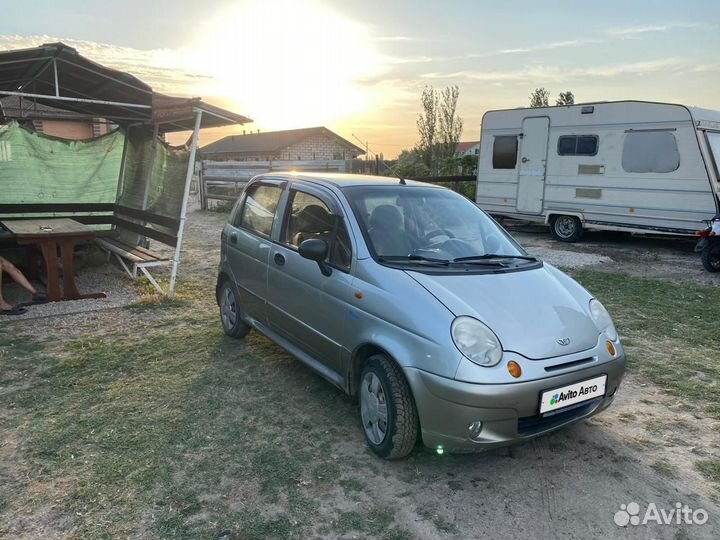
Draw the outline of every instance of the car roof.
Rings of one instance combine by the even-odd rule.
[[[291,181],[305,181],[313,183],[335,186],[339,188],[357,186],[398,185],[401,179],[395,177],[376,176],[357,174],[330,173],[310,172],[269,172],[260,175],[256,178],[281,179]],[[412,180],[404,180],[405,184],[408,185],[440,188],[441,187],[429,183]]]

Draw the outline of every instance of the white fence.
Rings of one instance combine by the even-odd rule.
[[[208,200],[232,201],[236,200],[245,184],[256,175],[273,171],[322,172],[350,172],[352,168],[352,162],[348,160],[312,161],[216,161],[204,160],[200,167],[199,186],[201,205],[203,209],[208,209]]]

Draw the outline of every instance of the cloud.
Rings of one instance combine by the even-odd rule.
[[[717,28],[717,25],[713,24],[689,22],[678,22],[676,23],[671,23],[655,25],[643,25],[609,29],[605,31],[606,35],[617,37],[632,37],[644,34],[665,32],[677,29],[710,29]]]
[[[421,79],[450,80],[464,79],[492,83],[514,83],[541,82],[545,83],[560,82],[590,78],[612,78],[627,75],[643,75],[660,72],[672,71],[676,73],[682,71],[691,71],[697,67],[690,59],[669,58],[664,59],[581,68],[567,68],[550,65],[527,65],[514,70],[502,71],[474,71],[464,70],[452,72],[431,72],[420,75]]]
[[[419,41],[419,39],[414,37],[406,36],[381,36],[375,38],[374,37],[375,41],[386,42],[408,42]]]

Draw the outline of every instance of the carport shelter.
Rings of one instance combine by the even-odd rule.
[[[174,292],[198,137],[199,129],[252,122],[248,118],[205,103],[199,98],[177,98],[154,92],[150,86],[130,74],[111,69],[89,60],[67,45],[56,43],[33,48],[0,52],[0,96],[18,96],[16,109],[0,109],[0,121],[7,122],[0,127],[0,220],[57,217],[68,217],[99,230],[98,243],[116,257],[132,277],[142,271],[162,294],[162,289],[147,269],[154,266],[172,265],[168,294],[171,298]],[[36,117],[49,118],[93,119],[101,118],[117,126],[116,130],[98,138],[76,141],[48,137],[25,128],[23,124]],[[171,147],[162,140],[165,133],[191,131],[193,136],[183,147]],[[174,247],[174,257],[164,257],[148,249],[147,238]]]

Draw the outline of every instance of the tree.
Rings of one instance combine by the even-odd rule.
[[[458,116],[456,111],[459,95],[459,89],[457,85],[446,87],[442,92],[439,103],[439,145],[438,160],[443,168],[447,168],[446,163],[455,157],[459,141],[462,134],[463,126],[463,120]]]
[[[424,162],[419,150],[417,148],[410,150],[403,150],[398,157],[397,161],[386,174],[390,176],[405,178],[421,178],[431,176],[431,169]]]
[[[575,99],[574,94],[570,91],[565,92],[561,92],[556,100],[556,105],[559,106],[572,105],[575,103]]]
[[[428,169],[432,169],[437,140],[437,116],[438,100],[435,90],[430,86],[426,86],[423,90],[421,98],[421,102],[422,112],[418,115],[417,126],[420,139],[416,148],[417,152]]]
[[[543,87],[535,89],[530,96],[530,107],[536,108],[537,107],[549,107],[549,98],[550,92]]]

